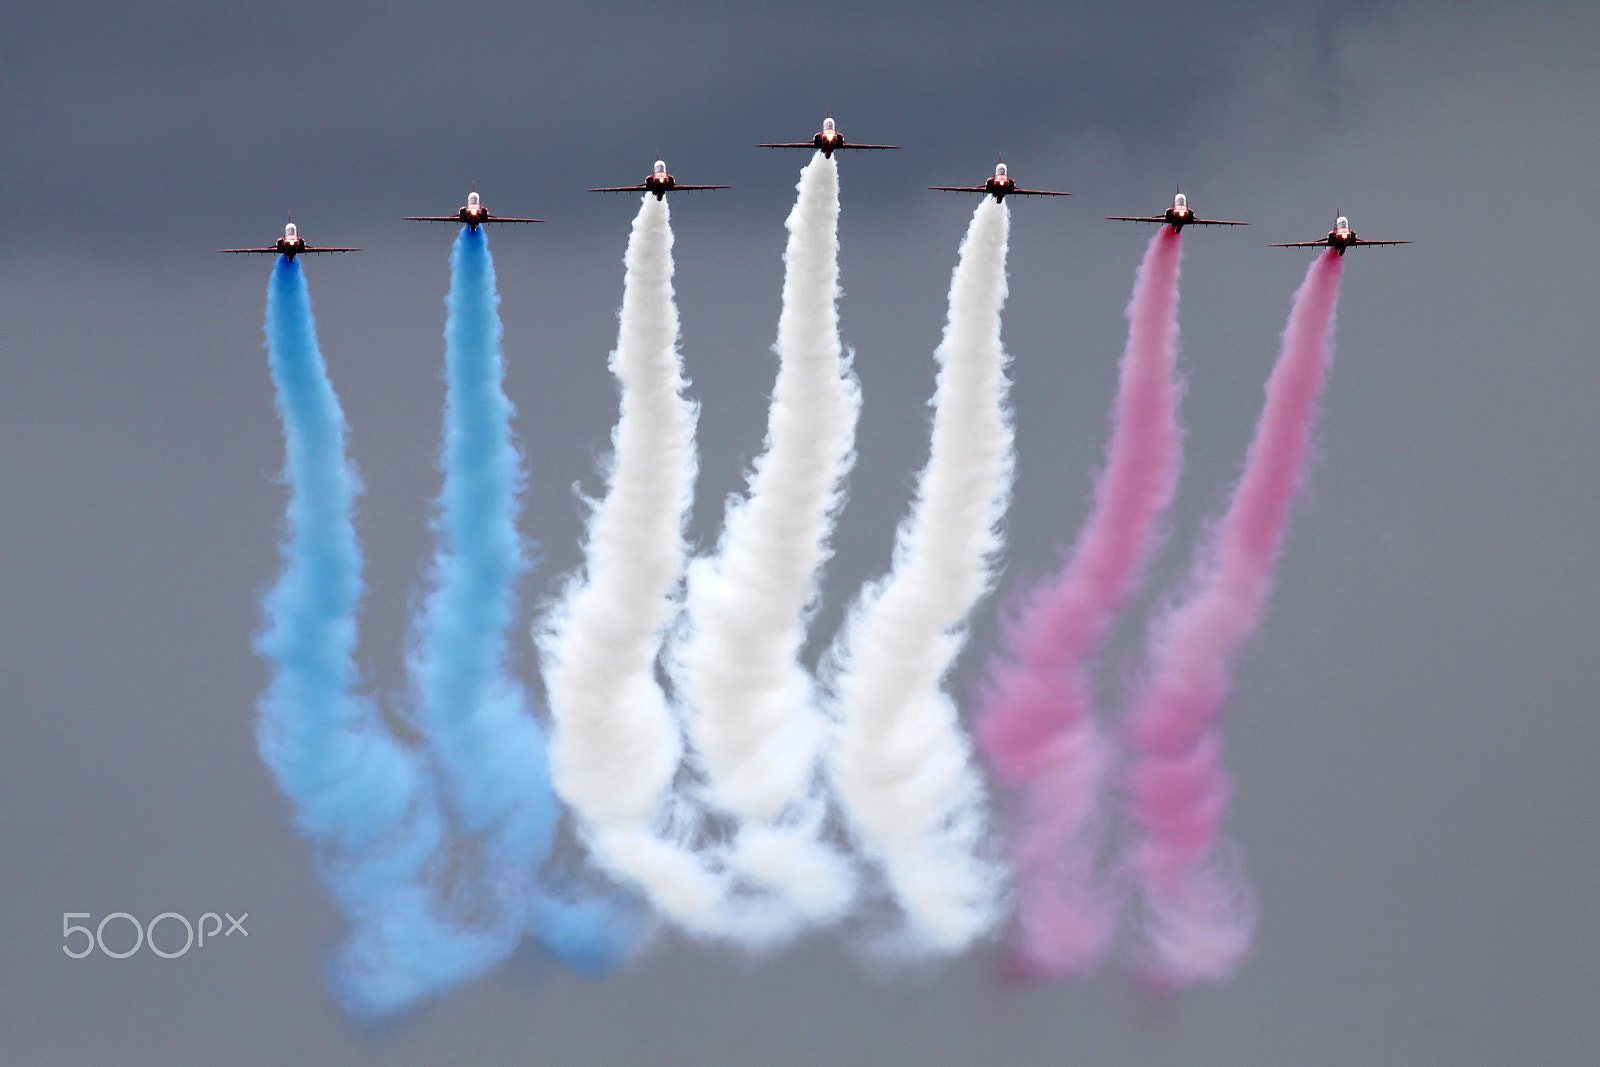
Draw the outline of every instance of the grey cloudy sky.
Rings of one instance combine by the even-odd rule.
[[[1591,933],[1600,886],[1600,597],[1596,244],[1600,244],[1600,13],[1584,4],[1237,3],[949,4],[55,3],[0,8],[0,1060],[18,1063],[1352,1063],[1600,1063],[1600,944]],[[1196,531],[1236,473],[1305,255],[1262,245],[1317,237],[1341,206],[1365,236],[1415,238],[1412,247],[1351,254],[1311,496],[1299,510],[1264,633],[1242,656],[1227,734],[1237,789],[1230,825],[1263,901],[1256,947],[1235,980],[1164,1006],[1140,1002],[1116,965],[1085,985],[1001,989],[992,948],[924,972],[875,976],[835,933],[755,964],[668,938],[626,973],[596,984],[522,958],[377,1044],[353,1034],[324,992],[319,962],[338,925],[253,747],[252,711],[266,672],[250,651],[259,594],[275,575],[281,445],[259,335],[267,263],[225,261],[210,249],[272,239],[288,207],[312,242],[363,245],[369,252],[307,264],[324,348],[352,424],[370,569],[361,661],[375,692],[398,690],[408,601],[428,550],[448,234],[397,218],[452,210],[474,179],[493,210],[551,219],[534,233],[495,233],[510,373],[531,475],[524,528],[548,553],[526,590],[529,616],[579,558],[576,481],[592,492],[616,407],[608,372],[630,203],[581,189],[639,180],[658,149],[683,180],[733,183],[730,193],[673,202],[685,358],[702,408],[698,540],[709,543],[765,424],[786,215],[802,156],[747,147],[807,135],[827,108],[851,136],[908,147],[843,165],[843,326],[864,386],[860,454],[817,627],[826,639],[858,584],[880,572],[926,445],[927,399],[953,255],[972,202],[920,188],[982,179],[1001,150],[1020,179],[1079,195],[1015,206],[1005,343],[1015,359],[1018,480],[1003,589],[1046,568],[1080,521],[1104,439],[1129,283],[1147,234],[1100,217],[1159,210],[1179,179],[1200,212],[1255,222],[1247,232],[1188,235],[1183,312],[1189,438],[1185,483],[1147,603],[1182,575]],[[63,957],[60,913],[249,911],[251,933],[174,961]],[[1143,609],[1127,616],[1103,675],[1111,706],[1142,631]]]

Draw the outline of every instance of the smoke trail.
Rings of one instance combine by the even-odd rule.
[[[295,824],[317,849],[320,868],[353,929],[332,964],[330,979],[345,1008],[362,1017],[386,1017],[481,971],[494,960],[494,945],[443,915],[425,882],[447,833],[429,781],[414,756],[390,735],[371,701],[353,692],[357,676],[353,658],[363,565],[351,517],[359,483],[345,456],[346,425],[317,345],[307,285],[297,262],[278,260],[268,290],[265,335],[286,441],[286,476],[290,486],[281,578],[263,600],[264,626],[255,650],[273,664],[272,678],[259,703],[258,742],[263,759],[292,806]]]
[[[614,453],[605,498],[596,504],[589,523],[585,571],[572,580],[537,640],[540,645],[553,723],[551,753],[556,791],[578,814],[581,830],[601,863],[641,888],[662,913],[691,931],[708,935],[718,928],[724,885],[683,843],[669,791],[681,760],[681,738],[654,670],[664,631],[675,615],[675,594],[686,562],[683,532],[696,466],[693,443],[696,409],[686,398],[672,285],[672,240],[667,203],[646,193],[629,237],[618,343],[609,363],[621,386],[620,417],[613,434]]]
[[[1178,286],[1181,255],[1181,236],[1163,226],[1148,245],[1127,311],[1130,331],[1122,362],[1106,468],[1096,487],[1094,507],[1061,574],[1031,591],[1005,629],[1004,649],[992,662],[977,725],[979,745],[1002,783],[1022,791],[1023,817],[1012,851],[1019,881],[1018,910],[1021,938],[1016,957],[1028,972],[1055,976],[1088,971],[1108,947],[1115,920],[1115,897],[1095,879],[1094,867],[1104,823],[1102,793],[1113,755],[1096,717],[1089,662],[1102,645],[1109,623],[1134,586],[1157,541],[1159,522],[1172,502],[1181,462],[1181,431],[1175,419],[1181,387],[1176,379]]]
[[[718,554],[694,563],[688,582],[688,625],[675,651],[675,679],[691,710],[686,713],[697,754],[709,781],[711,803],[741,823],[731,860],[735,868],[757,884],[778,888],[810,919],[821,920],[837,915],[853,896],[853,881],[841,857],[820,845],[815,837],[823,806],[816,794],[816,756],[827,726],[816,704],[814,686],[799,657],[842,489],[841,482],[850,467],[859,394],[838,336],[838,183],[836,162],[818,152],[801,173],[796,204],[789,218],[785,282],[776,349],[780,362],[770,410],[765,452],[753,465],[746,500],[731,500]]]
[[[1319,395],[1331,355],[1331,337],[1343,260],[1331,250],[1314,262],[1295,297],[1278,361],[1266,386],[1266,400],[1240,481],[1193,574],[1188,592],[1153,628],[1147,674],[1133,701],[1128,730],[1133,762],[1128,778],[1132,815],[1141,835],[1131,860],[1145,900],[1150,973],[1162,981],[1179,984],[1228,976],[1248,946],[1254,919],[1254,901],[1218,831],[1232,787],[1221,763],[1219,716],[1230,684],[1229,669],[1233,654],[1259,623],[1287,526],[1290,503],[1300,485]]]
[[[538,929],[558,915],[570,926],[586,912],[530,910],[539,869],[548,853],[557,816],[543,734],[530,712],[522,684],[507,673],[507,633],[516,613],[515,584],[530,566],[515,524],[523,478],[510,421],[515,411],[503,391],[504,365],[494,266],[484,231],[462,228],[452,252],[445,355],[447,391],[442,465],[445,477],[433,519],[437,545],[428,594],[408,658],[420,728],[428,742],[454,822],[480,849],[474,911],[485,932],[508,954],[528,924]],[[601,921],[599,928],[549,930],[545,940],[589,970],[621,951]],[[603,910],[588,916],[603,921]]]
[[[948,321],[940,347],[930,457],[918,481],[916,502],[898,530],[892,573],[869,587],[855,606],[836,648],[833,680],[841,723],[830,770],[858,843],[881,865],[919,947],[945,952],[960,951],[994,922],[996,874],[976,853],[983,831],[982,792],[953,704],[940,685],[963,642],[962,621],[991,582],[990,561],[1001,545],[995,529],[1008,498],[1012,460],[999,318],[1004,299],[1008,208],[985,197],[974,215],[952,277]]]

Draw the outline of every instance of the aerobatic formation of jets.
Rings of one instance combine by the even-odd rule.
[[[682,184],[668,171],[665,162],[658,158],[644,181],[638,185],[590,188],[588,192],[615,193],[642,192],[663,200],[668,193],[729,189],[727,184]],[[1069,192],[1018,187],[1002,158],[982,186],[929,186],[929,190],[981,194],[1003,202],[1007,196],[1071,196]],[[1170,226],[1174,233],[1180,233],[1185,226],[1245,226],[1247,222],[1196,217],[1180,187],[1164,214],[1148,216],[1107,216],[1108,220],[1141,222]],[[897,150],[897,145],[850,143],[839,132],[834,119],[830,115],[810,141],[762,143],[756,147],[787,149],[814,149],[830,159],[837,150]],[[490,223],[537,223],[545,220],[496,216],[485,208],[474,184],[465,204],[452,216],[405,216],[406,221],[458,223],[473,230]],[[1351,247],[1410,244],[1410,240],[1370,240],[1358,237],[1346,216],[1337,212],[1335,227],[1323,238],[1314,241],[1277,243],[1271,247],[1327,247],[1342,255]],[[275,245],[258,248],[234,248],[218,250],[226,253],[279,254],[290,260],[300,254],[361,251],[355,248],[311,246],[303,240],[291,218]]]

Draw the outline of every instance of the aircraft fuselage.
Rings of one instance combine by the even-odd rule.
[[[986,193],[993,196],[997,202],[1003,202],[1005,196],[1015,188],[1015,181],[1006,175],[998,175],[988,178],[985,184]]]
[[[277,250],[288,260],[292,261],[296,255],[304,249],[304,241],[296,235],[287,235],[279,238],[276,244]]]
[[[831,158],[832,152],[844,144],[843,138],[834,130],[828,129],[818,132],[814,137],[813,144],[817,150],[822,152],[825,158]]]

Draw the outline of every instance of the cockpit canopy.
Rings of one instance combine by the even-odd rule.
[[[995,170],[995,177],[1004,177],[1008,175],[1007,166],[1003,163],[997,163]]]
[[[293,237],[297,236],[297,226],[291,222],[286,224],[284,234],[287,237]]]
[[[830,117],[825,119],[822,125],[822,130],[825,132],[834,132],[836,128],[834,120]]]
[[[1341,230],[1345,230],[1349,229],[1349,222],[1347,217],[1341,215],[1336,218],[1336,229]]]
[[[656,175],[661,175],[666,173],[666,166],[663,160],[657,160],[654,164],[653,170]]]
[[[480,197],[478,193],[474,191],[469,193],[467,204],[470,207],[478,207],[480,204]]]
[[[1180,193],[1176,193],[1174,200],[1174,206],[1180,208],[1187,207],[1186,195]]]

